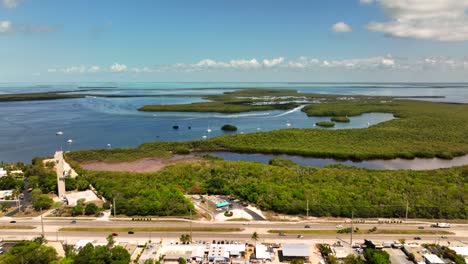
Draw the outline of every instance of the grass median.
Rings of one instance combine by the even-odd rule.
[[[0,229],[34,229],[37,227],[25,225],[0,225]]]
[[[368,230],[358,230],[353,233],[356,234],[370,234],[368,235],[377,234],[389,234],[412,235],[450,235],[454,234],[453,232],[437,230],[415,230],[383,229],[379,229],[370,233]],[[268,230],[268,233],[275,233],[280,234],[278,233],[293,234],[310,234],[325,235],[348,234],[346,233],[339,233],[338,230],[322,230],[300,229],[292,229],[290,230]]]
[[[239,232],[244,230],[240,228],[204,227],[195,227],[191,228],[187,227],[132,227],[102,228],[97,228],[75,227],[60,228],[60,232],[126,232],[130,231],[139,232],[191,232],[189,231],[198,232]]]

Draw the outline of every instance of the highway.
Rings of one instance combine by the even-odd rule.
[[[189,230],[190,226],[194,229],[203,227],[218,228],[239,228],[243,231],[233,232],[208,232],[193,231],[193,240],[200,240],[207,241],[218,240],[249,241],[253,232],[257,232],[262,240],[270,242],[293,241],[332,241],[341,240],[349,243],[350,234],[311,234],[303,233],[304,238],[297,238],[298,234],[287,234],[283,236],[273,233],[268,233],[268,230],[312,230],[336,230],[336,225],[341,224],[345,227],[349,227],[349,223],[329,222],[322,220],[303,222],[273,222],[263,221],[241,222],[214,222],[194,221],[190,225],[190,221],[178,220],[162,220],[147,222],[105,219],[75,219],[76,223],[72,223],[72,219],[61,219],[44,217],[43,220],[45,237],[50,240],[60,240],[73,243],[81,239],[90,239],[104,241],[106,236],[113,231],[98,232],[92,231],[60,231],[61,228],[118,228],[128,230],[140,228],[159,227],[184,228]],[[396,240],[402,238],[408,241],[432,243],[436,242],[443,243],[452,242],[468,244],[468,224],[453,224],[451,228],[445,229],[437,229],[429,227],[429,223],[408,222],[400,224],[357,223],[353,225],[361,230],[368,230],[375,227],[379,230],[449,231],[455,233],[442,238],[440,234],[405,234],[353,234],[353,240],[361,243],[365,238],[380,241]],[[0,239],[8,240],[19,239],[29,239],[39,236],[42,232],[42,227],[40,217],[30,218],[15,218],[16,223],[10,223],[11,218],[4,217],[0,219],[0,226],[33,226],[35,229],[1,229]],[[160,232],[136,231],[131,235],[126,232],[117,232],[117,241],[128,241],[141,242],[149,240],[172,240],[177,241],[182,233],[189,233],[185,231],[164,231]],[[414,237],[421,237],[421,240],[414,241]],[[304,228],[306,224],[311,228]],[[422,225],[424,230],[418,229]]]

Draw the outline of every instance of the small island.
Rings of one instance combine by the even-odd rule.
[[[350,122],[350,119],[346,116],[333,116],[331,119],[331,121],[335,122],[348,123]]]
[[[235,131],[237,131],[237,127],[233,125],[227,124],[225,126],[224,124],[221,128],[221,130],[230,132]]]
[[[316,125],[322,127],[326,127],[328,128],[333,127],[335,126],[335,122],[329,121],[319,121],[321,122],[316,122]]]

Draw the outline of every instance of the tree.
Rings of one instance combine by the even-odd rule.
[[[86,205],[85,210],[84,210],[86,215],[94,215],[98,213],[98,208],[94,203],[90,203]]]
[[[144,263],[145,264],[154,264],[154,261],[151,259],[146,259]]]
[[[259,239],[259,236],[257,232],[255,232],[251,235],[251,239],[254,240],[255,244]]]
[[[45,210],[50,208],[53,204],[53,201],[48,195],[44,194],[39,194],[41,195],[33,196],[32,200],[34,209],[37,211],[41,209]]]
[[[182,243],[186,243],[191,241],[191,237],[190,234],[183,234],[180,236],[180,240]]]
[[[115,243],[115,240],[113,234],[109,234],[106,239],[107,241],[107,245],[110,249]]]
[[[366,248],[364,251],[364,256],[367,261],[367,263],[372,264],[391,264],[389,255],[387,252],[369,248]]]
[[[83,213],[83,207],[80,205],[76,205],[76,206],[72,208],[72,214],[73,216],[82,215]]]
[[[22,241],[9,248],[7,252],[0,257],[0,263],[5,264],[29,263],[40,264],[48,264],[56,260],[57,260],[57,253],[54,248],[43,245],[39,245],[38,243],[31,241]]]
[[[187,264],[186,258],[185,260],[183,257],[179,257],[178,262],[180,264]]]
[[[364,264],[364,261],[358,256],[356,256],[351,254],[349,255],[344,259],[343,263],[346,264]]]
[[[304,264],[304,261],[300,259],[295,258],[291,260],[290,264]]]
[[[46,241],[45,237],[43,237],[45,236],[41,234],[41,236],[37,237],[33,240],[34,242],[40,245],[44,244]]]
[[[111,254],[111,263],[114,264],[126,264],[130,262],[130,257],[131,257],[127,250],[121,246],[117,246],[113,248],[112,248],[110,252]]]

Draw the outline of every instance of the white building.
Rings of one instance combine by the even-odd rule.
[[[5,200],[6,197],[13,197],[13,191],[11,190],[0,190],[0,200]]]
[[[78,192],[67,194],[65,196],[69,206],[76,206],[78,201],[78,200],[83,199],[85,200],[85,203],[99,200],[99,199],[93,191],[89,190],[86,191]]]
[[[0,168],[0,177],[3,177],[8,175],[7,171],[2,168]]]
[[[467,262],[468,264],[468,247],[464,247],[457,246],[453,247],[448,247],[452,250],[456,252],[456,254],[461,256],[465,258],[465,262]]]
[[[211,262],[219,262],[221,263],[228,262],[230,258],[236,258],[240,257],[242,253],[240,252],[245,252],[245,244],[211,244],[210,247],[208,254],[208,260]]]
[[[424,254],[423,257],[426,264],[444,264],[446,263],[437,256],[438,255],[432,254]]]
[[[261,244],[257,244],[255,248],[255,258],[258,260],[267,261],[265,260],[271,261],[272,259],[272,255],[268,250],[267,246]]]

